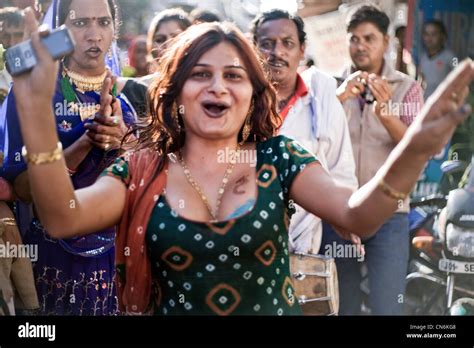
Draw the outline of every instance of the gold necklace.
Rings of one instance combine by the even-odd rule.
[[[101,75],[91,77],[80,74],[67,69],[68,68],[64,67],[65,72],[71,81],[75,85],[77,90],[83,93],[90,91],[100,92],[102,88],[103,83],[107,73],[106,69]]]
[[[229,178],[233,171],[236,161],[234,160],[230,162],[226,170],[220,186],[218,192],[218,196],[216,202],[216,206],[215,210],[213,210],[207,198],[200,187],[197,183],[192,176],[190,171],[185,162],[182,150],[179,150],[179,161],[188,182],[196,191],[199,195],[202,201],[205,205],[207,209],[213,220],[209,221],[214,223],[218,221],[218,216],[223,195],[224,195],[225,189],[229,181]],[[240,145],[238,145],[236,151],[237,152],[239,151]]]

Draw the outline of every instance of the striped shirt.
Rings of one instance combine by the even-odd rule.
[[[409,126],[413,122],[415,118],[419,113],[424,104],[423,91],[421,87],[417,82],[413,82],[412,86],[410,88],[404,98],[402,103],[403,107],[400,108],[400,119],[405,125]]]

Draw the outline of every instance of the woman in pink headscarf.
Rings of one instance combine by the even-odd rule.
[[[128,50],[128,57],[129,61],[128,66],[124,67],[122,73],[123,77],[141,77],[149,74],[149,63],[147,59],[147,39],[145,35],[141,35],[133,39]]]

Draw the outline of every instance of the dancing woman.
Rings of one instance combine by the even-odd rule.
[[[302,314],[294,298],[289,269],[287,222],[293,201],[332,224],[343,233],[353,232],[363,237],[370,236],[397,207],[398,203],[412,188],[425,162],[445,144],[458,124],[471,112],[469,108],[461,106],[467,94],[467,87],[474,75],[472,61],[463,62],[439,89],[373,180],[354,193],[349,189],[336,185],[314,157],[295,141],[283,136],[273,137],[279,125],[275,93],[266,77],[255,52],[242,34],[231,25],[205,24],[193,27],[176,38],[171,49],[163,57],[161,71],[150,92],[150,118],[147,128],[140,133],[139,150],[119,158],[93,186],[75,191],[65,170],[66,163],[59,149],[49,100],[54,90],[53,76],[58,68],[41,44],[32,13],[27,12],[27,28],[41,61],[31,73],[14,79],[15,94],[36,94],[35,98],[18,104],[32,191],[41,221],[54,238],[70,238],[119,224],[116,248],[121,309],[129,313],[182,314],[264,314],[279,315]],[[256,162],[242,160],[241,153],[256,153]],[[56,184],[46,187],[42,183],[47,178]],[[75,203],[74,210],[69,207],[70,201]]]

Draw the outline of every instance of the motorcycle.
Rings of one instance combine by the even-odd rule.
[[[451,312],[455,298],[455,288],[457,293],[462,293],[470,298],[474,299],[474,156],[472,156],[467,185],[463,188],[452,190],[449,194],[447,202],[446,210],[442,212],[440,219],[440,239],[443,244],[443,258],[439,261],[438,268],[447,274],[447,284],[446,291],[447,301],[446,306],[450,313],[455,314]],[[457,302],[462,300],[458,297]]]
[[[466,164],[460,161],[449,161],[443,164],[442,169],[444,174],[448,176],[454,173],[464,172],[467,183],[464,187],[450,190],[447,196],[443,194],[433,195],[412,203],[412,207],[420,208],[418,222],[411,231],[413,235],[411,256],[409,273],[406,278],[407,284],[405,307],[405,314],[420,315],[459,315],[474,314],[474,186],[474,155],[470,167],[466,170]]]

